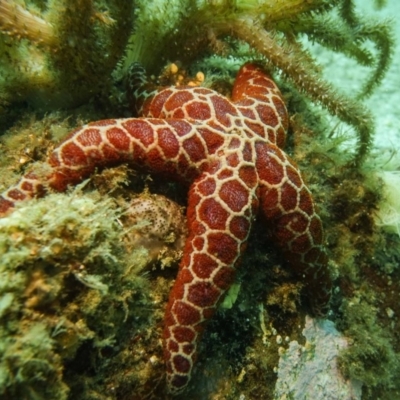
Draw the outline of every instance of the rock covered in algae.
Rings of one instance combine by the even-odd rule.
[[[275,400],[284,400],[288,399],[299,400],[315,399],[334,400],[361,400],[361,382],[354,380],[346,380],[342,375],[338,367],[338,357],[340,350],[347,348],[349,344],[347,339],[337,331],[332,321],[326,320],[315,320],[306,316],[306,323],[303,332],[306,342],[304,346],[295,341],[291,341],[287,350],[282,353],[279,362],[277,383],[275,389]]]
[[[101,196],[98,192],[82,193],[86,182],[69,194],[50,194],[45,198],[22,204],[10,215],[0,220],[0,399],[7,399],[109,399],[117,398],[121,388],[143,386],[151,374],[162,375],[163,365],[159,356],[159,332],[153,327],[160,323],[168,285],[163,285],[162,280],[153,285],[145,278],[143,269],[152,264],[156,255],[162,261],[164,256],[155,254],[152,239],[141,226],[146,226],[143,215],[134,207],[127,210],[128,216],[123,217],[124,211],[113,198]],[[170,239],[179,235],[158,214],[152,214],[168,233]],[[163,202],[162,196],[145,195],[148,209],[156,210],[155,202]],[[178,220],[185,224],[183,216],[175,218],[173,226],[183,232]],[[122,222],[130,219],[137,221],[137,226],[131,227]],[[140,244],[129,241],[133,231]],[[179,210],[178,206],[169,204],[169,208]],[[138,194],[136,201],[144,197]]]
[[[375,214],[376,220],[376,224],[383,227],[387,232],[396,234],[400,236],[400,204],[398,200],[400,197],[400,171],[385,171],[383,170],[376,173],[377,178],[382,180],[383,186],[383,197]]]
[[[155,194],[145,193],[134,197],[130,202],[124,217],[124,224],[129,227],[126,236],[126,240],[129,246],[134,248],[143,247],[149,252],[149,256],[152,260],[160,262],[163,267],[179,261],[182,255],[182,250],[187,234],[186,221],[181,208],[176,203],[164,196]]]

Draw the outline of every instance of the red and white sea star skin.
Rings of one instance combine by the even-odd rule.
[[[44,194],[48,188],[61,191],[89,176],[97,168],[124,163],[145,168],[149,171],[186,182],[190,185],[187,211],[188,235],[177,278],[171,292],[165,314],[164,335],[164,351],[169,391],[173,394],[180,393],[188,384],[196,357],[199,340],[207,321],[213,316],[221,299],[233,281],[239,258],[243,254],[253,221],[257,216],[261,216],[272,239],[283,253],[285,260],[303,281],[315,314],[321,314],[327,311],[332,285],[323,243],[323,229],[309,190],[304,183],[297,167],[283,151],[288,123],[288,115],[280,91],[270,77],[259,67],[253,64],[246,64],[239,70],[230,100],[209,89],[198,87],[169,87],[156,90],[149,95],[142,70],[136,66],[132,71],[131,83],[135,89],[134,95],[142,100],[138,107],[142,117],[104,120],[90,123],[72,132],[53,152],[47,160],[47,169],[42,167],[40,173],[34,167],[13,187],[4,192],[0,198],[0,215],[9,212],[16,202]]]

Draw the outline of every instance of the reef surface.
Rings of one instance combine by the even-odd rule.
[[[122,166],[97,172],[91,179],[63,194],[55,193],[23,204],[0,222],[0,399],[43,399],[112,400],[166,398],[161,338],[163,313],[176,272],[186,231],[184,212],[186,188]],[[400,397],[400,266],[400,205],[398,191],[400,184],[399,82],[400,54],[400,25],[396,19],[393,26],[397,42],[391,66],[381,84],[365,102],[374,116],[376,131],[370,150],[362,165],[355,166],[351,163],[355,141],[352,129],[326,113],[278,76],[292,118],[289,151],[304,173],[318,205],[326,232],[326,240],[335,280],[335,290],[329,314],[314,327],[329,326],[333,335],[345,344],[337,354],[334,369],[341,377],[332,390],[343,393],[341,382],[355,382],[356,388],[345,399],[392,399]],[[303,332],[313,332],[301,296],[301,283],[287,272],[280,256],[257,225],[252,234],[236,280],[203,338],[198,365],[188,392],[180,398],[207,399],[261,399],[306,398],[287,361],[296,349],[302,349],[308,357],[295,359],[299,380],[312,366],[305,361],[320,354],[312,346],[320,346],[320,340],[305,338]],[[89,121],[127,115],[125,93],[113,64],[122,54],[123,45],[118,41],[117,55],[103,68],[95,68],[96,74],[113,76],[90,95],[79,91],[77,101],[58,102],[57,111],[40,100],[15,103],[7,111],[0,138],[0,191],[5,190],[34,162],[40,162],[69,131]],[[320,48],[312,48],[327,78],[348,92],[358,89],[368,71],[340,54]],[[193,68],[204,69],[207,83],[227,93],[235,69],[242,60],[228,57],[215,68],[215,57],[198,63],[182,76],[196,76]],[[355,1],[357,11],[385,16],[400,15],[399,2],[391,0],[378,12],[373,7],[373,2]],[[112,16],[99,6],[93,35],[112,25]],[[290,388],[281,384],[285,374],[293,380]],[[38,11],[43,8],[44,1],[32,1]],[[164,72],[162,79],[182,79]],[[215,53],[224,54],[215,40]]]

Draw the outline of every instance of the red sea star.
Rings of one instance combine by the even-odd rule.
[[[279,90],[271,78],[255,65],[247,63],[239,70],[230,100],[209,89],[197,87],[173,87],[161,89],[146,97],[145,82],[141,69],[134,69],[132,84],[136,87],[135,97],[145,99],[140,109],[143,118],[128,118],[93,122],[74,131],[56,148],[47,161],[49,167],[47,173],[31,171],[0,197],[0,214],[7,212],[17,201],[43,194],[48,186],[59,192],[85,178],[97,168],[120,163],[145,166],[151,171],[190,183],[187,213],[189,234],[177,278],[171,292],[165,315],[164,346],[168,386],[171,393],[180,393],[188,384],[195,359],[200,335],[207,321],[212,317],[220,300],[233,281],[239,257],[243,253],[253,220],[259,214],[264,216],[275,241],[282,250],[286,260],[301,277],[310,293],[314,313],[321,313],[327,310],[331,289],[331,280],[323,245],[323,229],[310,194],[296,166],[282,150],[288,123],[288,115]]]

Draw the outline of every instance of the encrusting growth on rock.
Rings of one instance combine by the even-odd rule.
[[[142,246],[148,250],[150,259],[154,261],[161,261],[162,266],[169,265],[177,261],[181,258],[183,245],[187,235],[186,222],[181,207],[166,197],[155,194],[151,194],[145,192],[130,201],[126,210],[121,219],[127,228],[126,241],[129,247],[136,248]]]

